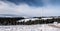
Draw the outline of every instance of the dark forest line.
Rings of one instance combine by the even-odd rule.
[[[16,22],[19,20],[24,19],[26,18],[21,17],[19,18],[0,18],[0,25],[29,25],[40,24],[47,24],[51,23],[56,22],[60,23],[60,18],[59,18],[53,19],[55,18],[51,19],[43,20],[38,20],[32,21],[30,20],[26,22],[22,21],[24,22]],[[40,18],[39,17],[39,19],[40,19]]]

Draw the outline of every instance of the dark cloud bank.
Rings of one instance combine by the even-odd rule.
[[[3,1],[7,1],[17,4],[15,5],[20,5],[22,2],[22,4],[25,3],[29,5],[30,6],[44,6],[44,2],[45,3],[44,1],[50,1],[48,2],[55,5],[58,4],[60,4],[60,0],[1,0]]]

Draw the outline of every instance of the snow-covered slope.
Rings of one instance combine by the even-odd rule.
[[[38,24],[36,25],[20,25],[8,26],[0,26],[0,31],[60,31],[60,28],[54,27],[49,25],[53,25],[51,24],[39,24],[41,25]],[[58,24],[57,23],[57,25],[58,25]],[[54,26],[55,26],[55,25],[54,24]]]

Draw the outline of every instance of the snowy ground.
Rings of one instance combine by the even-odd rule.
[[[42,25],[36,24],[38,25],[20,25],[8,26],[0,26],[0,31],[60,31],[60,26],[59,28],[60,24],[40,24]]]

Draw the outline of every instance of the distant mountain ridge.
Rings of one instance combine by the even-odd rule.
[[[0,17],[4,17],[2,18],[7,17],[12,17],[10,18],[15,17],[19,17],[30,18],[25,15],[21,15],[11,14],[0,14]]]
[[[21,17],[19,15],[11,14],[0,14],[0,17]]]

